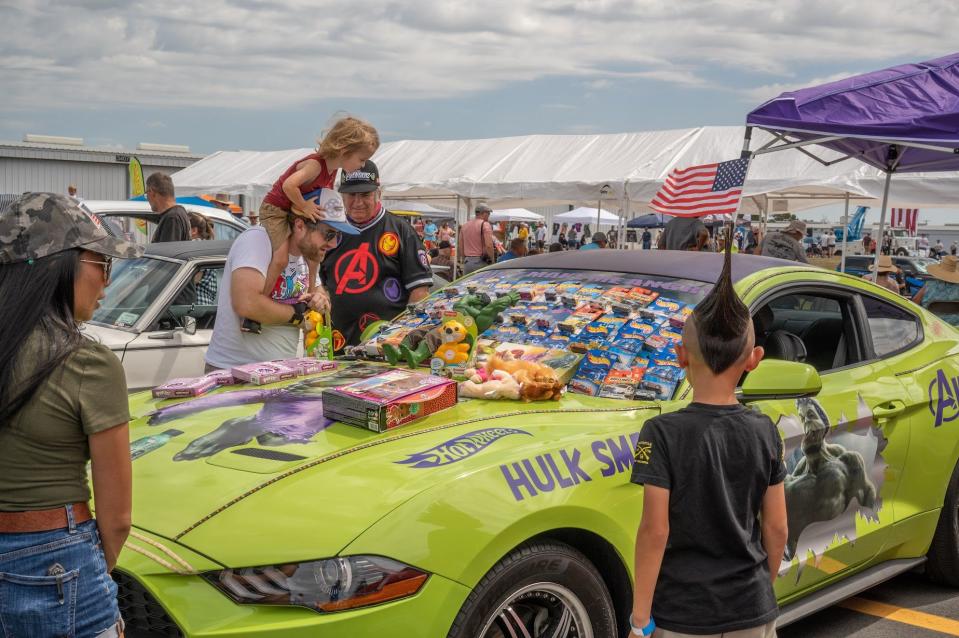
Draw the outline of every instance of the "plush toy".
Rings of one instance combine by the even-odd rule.
[[[470,348],[470,344],[466,341],[468,334],[466,328],[458,321],[452,320],[444,323],[441,327],[439,333],[442,343],[435,351],[433,355],[443,360],[447,364],[452,364],[465,363],[468,359]]]
[[[508,372],[520,384],[520,398],[525,401],[558,400],[562,397],[564,384],[559,379],[555,370],[548,366],[535,362],[518,359],[509,359],[498,353],[494,353],[487,363],[487,369],[490,374],[496,371]]]
[[[459,384],[459,395],[463,397],[487,399],[505,399],[518,400],[520,396],[520,385],[513,376],[504,371],[498,370],[490,373],[483,369],[478,370],[470,368],[465,371],[469,378]]]

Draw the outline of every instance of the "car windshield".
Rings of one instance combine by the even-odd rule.
[[[685,319],[713,286],[707,282],[663,276],[560,269],[525,269],[493,269],[462,278],[414,305],[364,342],[354,351],[361,356],[443,367],[442,352],[452,353],[439,344],[452,341],[478,344],[458,360],[450,354],[455,365],[445,364],[448,372],[461,374],[471,367],[480,367],[494,355],[546,364],[569,383],[570,391],[595,396],[629,399],[670,399],[684,374],[676,362],[673,343],[680,339]]]
[[[936,260],[928,258],[916,258],[913,262],[918,272],[924,274],[928,274],[927,266],[938,263]]]
[[[160,296],[180,267],[179,263],[148,257],[134,259],[114,259],[110,284],[105,290],[106,297],[102,300],[92,319],[92,323],[115,327],[126,328],[133,326],[153,302]]]

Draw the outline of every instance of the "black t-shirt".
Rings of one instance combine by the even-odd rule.
[[[364,226],[356,226],[362,230],[360,235],[344,234],[340,243],[335,249],[328,251],[321,265],[322,280],[329,293],[331,301],[331,318],[334,329],[342,333],[346,344],[355,345],[366,326],[375,321],[392,319],[406,307],[410,290],[433,284],[430,266],[422,243],[411,224],[382,208],[376,217]],[[339,341],[334,334],[334,342]]]
[[[649,484],[669,490],[669,537],[654,595],[652,613],[658,626],[671,631],[699,635],[736,631],[764,625],[777,617],[778,607],[770,581],[767,556],[762,545],[759,515],[766,488],[784,481],[783,441],[769,417],[740,405],[722,406],[694,403],[678,411],[654,417],[645,423],[638,441],[631,481],[638,484]]]
[[[188,215],[185,209],[179,205],[175,205],[162,213],[151,241],[152,243],[178,241],[188,241],[191,239],[190,234],[190,223]]]

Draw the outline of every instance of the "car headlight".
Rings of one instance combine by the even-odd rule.
[[[236,602],[242,604],[266,604],[302,606],[325,612],[339,611],[387,602],[415,594],[428,579],[428,573],[391,559],[375,556],[349,556],[299,563],[260,567],[229,569],[205,573],[203,577]]]

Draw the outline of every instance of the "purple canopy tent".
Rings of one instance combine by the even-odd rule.
[[[794,148],[827,166],[853,157],[886,172],[878,237],[882,241],[892,173],[959,170],[959,52],[930,61],[897,66],[817,86],[784,93],[748,113],[743,155],[748,155],[752,127],[762,128],[774,136],[773,140],[751,153],[755,155]],[[819,158],[809,148],[810,144],[824,146],[840,153],[841,157],[829,161]],[[876,251],[876,265],[880,251]]]

